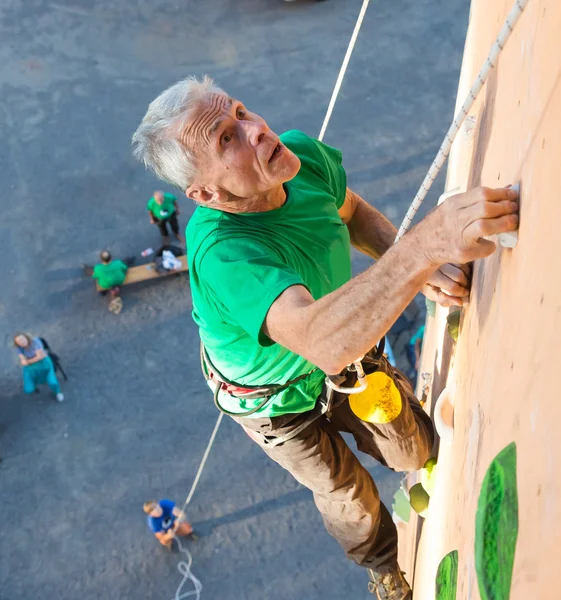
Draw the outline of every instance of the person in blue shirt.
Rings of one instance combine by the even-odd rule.
[[[161,544],[169,548],[172,544],[174,536],[187,536],[193,534],[193,529],[190,523],[186,522],[184,513],[177,508],[175,502],[167,499],[164,499],[159,501],[151,500],[144,503],[144,512],[148,514],[147,521],[149,527]]]

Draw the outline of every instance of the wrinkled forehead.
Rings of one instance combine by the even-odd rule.
[[[217,93],[210,93],[201,99],[188,115],[181,134],[181,140],[185,144],[192,150],[196,150],[197,145],[202,142],[209,144],[212,140],[213,135],[219,127],[223,119],[231,115],[231,111],[236,101],[225,94]]]

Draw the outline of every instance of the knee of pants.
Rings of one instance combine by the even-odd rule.
[[[24,393],[29,394],[35,393],[36,387],[32,381],[28,381],[24,380]]]
[[[425,432],[419,432],[409,438],[400,442],[393,442],[395,448],[383,454],[386,458],[388,466],[395,471],[402,472],[412,472],[421,469],[430,457],[432,448],[432,444],[428,438],[423,433]]]

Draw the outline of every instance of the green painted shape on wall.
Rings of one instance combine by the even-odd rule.
[[[454,550],[445,556],[439,564],[436,577],[436,591],[435,596],[436,600],[456,600],[457,592],[458,568],[458,551]]]
[[[489,467],[484,479],[479,497],[476,518],[475,543],[475,566],[477,574],[481,600],[509,600],[518,530],[518,502],[516,468],[516,444],[513,442],[498,454]]]

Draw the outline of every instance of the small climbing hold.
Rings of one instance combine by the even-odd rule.
[[[428,510],[430,499],[429,495],[420,482],[410,488],[409,492],[410,500],[410,504],[414,511],[422,517],[426,517]]]
[[[461,309],[450,312],[447,317],[447,331],[454,341],[457,341],[459,336],[460,321],[461,315]]]
[[[420,471],[421,483],[423,487],[430,497],[432,496],[434,489],[436,480],[437,468],[437,457],[430,457],[426,462],[424,466]]]
[[[447,444],[451,444],[454,436],[454,408],[453,399],[448,387],[446,387],[439,396],[435,405],[434,416],[434,421],[436,429],[441,439],[441,441]]]
[[[411,506],[407,497],[404,490],[400,487],[394,495],[392,505],[392,515],[394,522],[401,521],[407,523],[410,521]]]
[[[436,308],[436,302],[427,298],[425,298],[425,303],[427,311],[427,313],[430,317],[434,317],[435,316]]]

